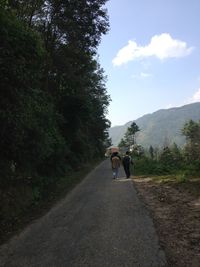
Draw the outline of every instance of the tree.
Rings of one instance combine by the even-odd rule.
[[[122,147],[127,147],[127,144],[125,140],[124,139],[123,137],[118,145],[119,147],[124,148]]]
[[[176,168],[180,167],[180,166],[182,163],[183,159],[180,149],[177,145],[178,144],[174,143],[173,144],[171,147],[171,151],[174,163],[176,167]]]
[[[22,21],[29,27],[33,26],[33,21],[34,17],[38,16],[38,14],[40,14],[42,6],[44,5],[45,1],[45,0],[11,0],[7,1],[7,8],[11,10],[16,14],[18,19]]]
[[[6,153],[9,164],[11,160],[16,160],[21,169],[25,169],[25,163],[29,162],[30,166],[26,168],[37,173],[42,169],[43,175],[48,169],[48,164],[51,171],[54,165],[52,161],[58,161],[70,167],[75,168],[82,163],[104,154],[104,145],[108,137],[107,130],[110,124],[106,117],[107,109],[110,99],[105,87],[106,79],[103,70],[98,62],[97,49],[102,35],[108,31],[109,24],[106,10],[103,6],[107,0],[76,0],[72,1],[60,0],[39,0],[35,1],[31,0],[11,0],[4,3],[1,7],[0,21],[2,26],[0,30],[2,45],[0,52],[1,82],[0,103],[0,121],[2,130],[0,143],[1,149],[1,158],[7,159],[2,155]]]
[[[162,152],[160,156],[160,160],[162,164],[163,162],[163,166],[164,165],[166,169],[170,170],[170,169],[174,168],[174,164],[175,166],[172,153],[169,147],[167,146],[168,147],[164,147]]]
[[[122,138],[118,145],[118,147],[119,147],[121,152],[124,153],[129,150],[130,147],[129,147],[124,138]]]
[[[1,0],[0,4],[0,8],[4,8],[5,9],[8,5],[8,0]]]
[[[136,145],[136,133],[141,130],[139,128],[138,126],[134,121],[129,128],[128,126],[128,128],[124,136],[124,140],[127,146],[130,147],[134,145],[135,143]]]
[[[42,75],[43,63],[45,52],[42,42],[38,34],[33,31],[28,29],[11,14],[8,11],[0,12],[0,23],[2,26],[0,30],[0,34],[2,38],[0,56],[1,60],[0,67],[0,125],[1,129],[0,140],[1,177],[6,177],[5,173],[9,174],[9,170],[11,162],[16,162],[16,171],[22,175],[35,175],[43,164],[48,161],[47,159],[52,156],[59,146],[64,146],[64,140],[60,134],[57,122],[60,117],[56,111],[52,100],[40,87],[40,80]]]
[[[198,122],[194,122],[193,120],[189,120],[191,121],[186,122],[182,130],[182,132],[186,137],[187,141],[189,141],[193,143],[200,143],[200,121]]]
[[[193,120],[189,120],[191,121],[186,122],[182,130],[183,135],[185,135],[187,143],[185,147],[185,153],[186,159],[190,162],[191,162],[195,160],[200,160],[200,121],[198,122],[194,122]]]
[[[152,146],[149,147],[149,152],[151,159],[154,159],[154,150]]]

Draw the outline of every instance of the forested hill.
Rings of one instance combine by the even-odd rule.
[[[47,175],[59,172],[63,172],[65,168],[76,168],[77,164],[81,164],[101,155],[104,150],[104,142],[107,137],[106,130],[110,125],[105,116],[107,107],[109,103],[109,97],[106,90],[104,73],[97,60],[97,50],[102,35],[108,31],[109,24],[106,10],[104,6],[106,0],[74,1],[51,0],[31,1],[2,1],[0,5],[0,35],[1,39],[0,60],[0,126],[1,130],[0,137],[0,170],[3,171],[3,176],[9,172],[11,162],[15,164],[17,171],[30,175]]]
[[[12,1],[2,0],[0,4],[0,127],[0,204],[1,223],[4,216],[3,212],[8,210],[9,220],[13,222],[16,213],[26,209],[43,197],[48,195],[48,185],[52,188],[63,177],[70,179],[68,174],[75,171],[97,159],[102,158],[105,152],[105,144],[108,139],[108,128],[110,124],[106,118],[106,114],[110,99],[106,89],[104,72],[98,61],[98,47],[102,36],[108,32],[109,23],[105,4],[107,0],[76,0],[72,1],[52,0],[26,1],[28,0]],[[15,197],[22,191],[18,204],[24,207],[19,208]],[[8,207],[12,206],[13,210],[9,212]],[[12,194],[12,204],[10,198]]]
[[[181,147],[185,142],[185,137],[181,134],[181,130],[184,126],[185,122],[191,119],[195,121],[200,120],[200,103],[192,103],[194,104],[183,105],[185,106],[175,108],[165,109],[159,110],[151,114],[144,115],[136,120],[135,121],[141,130],[137,135],[137,140],[136,138],[137,143],[143,146],[148,148],[150,145],[155,146],[161,146],[164,144],[169,145],[175,143]],[[109,131],[110,136],[114,145],[118,144],[125,133],[127,129],[131,124],[131,121],[122,126],[111,127]]]

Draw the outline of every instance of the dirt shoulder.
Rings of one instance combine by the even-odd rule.
[[[139,195],[143,200],[152,215],[160,240],[161,246],[165,251],[169,266],[180,267],[200,267],[200,194],[199,196],[200,188],[200,179],[192,180],[186,183],[168,182],[159,182],[149,177],[134,177],[133,181]]]

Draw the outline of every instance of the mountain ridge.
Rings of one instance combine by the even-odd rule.
[[[180,107],[175,107],[168,109],[161,109],[156,111],[152,113],[146,114],[139,118],[128,122],[123,125],[116,126],[109,128],[109,135],[112,139],[113,145],[117,145],[123,137],[127,129],[133,121],[138,125],[141,130],[137,135],[136,138],[137,143],[145,147],[149,147],[151,145],[155,147],[166,145],[170,145],[175,143],[179,146],[183,146],[185,143],[185,137],[182,135],[181,130],[186,122],[191,119],[195,121],[200,120],[200,102],[184,105]]]

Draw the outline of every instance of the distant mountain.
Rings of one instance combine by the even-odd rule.
[[[141,144],[142,146],[147,148],[151,145],[155,147],[156,146],[169,145],[175,143],[179,146],[183,146],[185,142],[185,137],[181,134],[181,130],[186,122],[191,119],[195,121],[200,120],[200,102],[196,103],[185,105],[181,107],[166,109],[162,109],[150,114],[145,115],[141,117],[134,121],[139,127],[141,131],[137,135],[136,140],[137,144]],[[117,126],[109,128],[109,134],[112,139],[113,146],[118,144],[133,121],[129,121],[129,122],[122,126]]]

